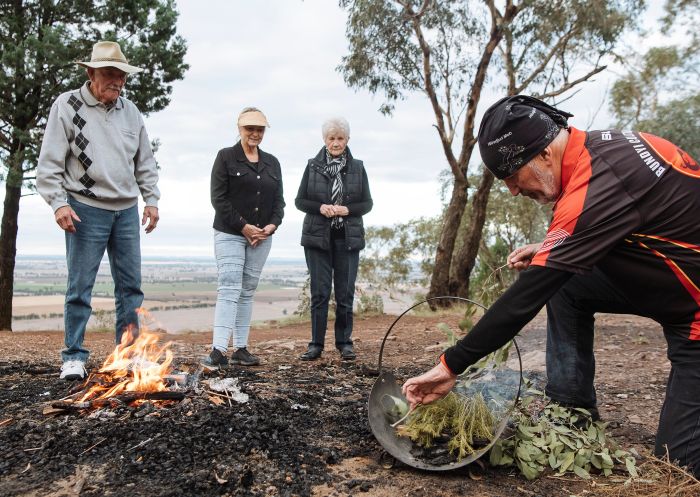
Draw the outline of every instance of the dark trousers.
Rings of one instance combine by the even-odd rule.
[[[596,312],[645,315],[617,289],[613,282],[597,269],[590,274],[573,276],[548,302],[547,352],[546,356],[548,383],[545,392],[554,400],[583,407],[596,407],[596,395],[594,386],[595,362],[593,350],[594,316]],[[655,455],[664,456],[668,447],[670,459],[690,468],[696,475],[700,475],[700,343],[687,339],[688,333],[661,322],[668,345],[668,357],[672,366],[666,390],[666,397],[661,411],[655,449]]]
[[[305,255],[310,277],[312,338],[310,345],[324,347],[327,325],[329,301],[333,284],[335,292],[336,309],[335,332],[335,346],[340,349],[344,344],[352,345],[353,307],[356,277],[359,263],[359,250],[348,250],[344,239],[331,240],[331,250],[327,251],[313,248],[305,248]]]

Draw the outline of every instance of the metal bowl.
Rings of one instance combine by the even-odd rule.
[[[507,425],[511,412],[519,400],[522,381],[522,365],[520,352],[517,343],[513,340],[519,364],[517,392],[509,408],[494,429],[494,435],[490,442],[463,459],[445,464],[432,464],[415,456],[411,452],[416,446],[409,438],[397,436],[396,429],[392,426],[381,400],[387,395],[405,399],[401,391],[401,385],[392,372],[382,369],[382,361],[385,344],[393,328],[403,316],[416,307],[433,300],[452,299],[468,302],[485,309],[483,305],[465,298],[457,297],[434,297],[413,305],[400,314],[388,329],[381,344],[377,370],[379,374],[373,385],[368,401],[368,417],[371,430],[377,440],[387,453],[396,460],[415,468],[431,471],[446,471],[462,467],[475,461],[488,452],[500,437]],[[385,466],[392,467],[391,461]]]

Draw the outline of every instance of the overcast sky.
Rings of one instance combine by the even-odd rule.
[[[383,97],[348,89],[335,69],[347,51],[345,36],[345,14],[334,0],[215,0],[179,0],[178,32],[187,40],[189,69],[183,80],[175,83],[170,106],[145,120],[150,137],[162,141],[157,156],[160,166],[160,222],[156,231],[142,237],[143,256],[213,256],[213,211],[209,198],[209,174],[217,151],[237,142],[236,118],[242,107],[257,106],[265,112],[271,125],[260,147],[281,160],[286,204],[284,221],[274,238],[271,258],[303,258],[299,244],[302,215],[294,206],[294,199],[306,162],[322,147],[321,124],[328,117],[342,115],[350,121],[352,154],[366,163],[375,209],[365,216],[365,225],[385,225],[437,214],[440,209],[438,174],[446,165],[434,127],[429,101],[419,94],[397,103],[393,117],[386,117],[377,112]],[[18,255],[64,254],[64,237],[47,204],[37,195],[21,199],[18,244]],[[575,112],[572,124],[584,128],[600,105],[612,75],[601,76],[562,108]],[[606,126],[610,120],[604,108],[593,125]],[[486,93],[482,103],[489,103],[499,96]]]

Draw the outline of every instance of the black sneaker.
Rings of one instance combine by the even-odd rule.
[[[251,366],[255,366],[260,364],[259,358],[250,353],[247,348],[243,347],[238,349],[232,354],[231,359],[231,363],[234,365]]]
[[[203,367],[210,370],[216,370],[220,368],[228,365],[228,360],[226,356],[219,349],[213,348],[209,356],[204,359],[200,362]]]

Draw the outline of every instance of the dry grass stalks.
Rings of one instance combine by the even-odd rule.
[[[604,489],[599,495],[614,497],[695,497],[700,496],[700,481],[688,471],[669,462],[668,454],[663,459],[652,457],[647,458],[638,468],[641,478],[627,480],[624,484],[609,487]]]

